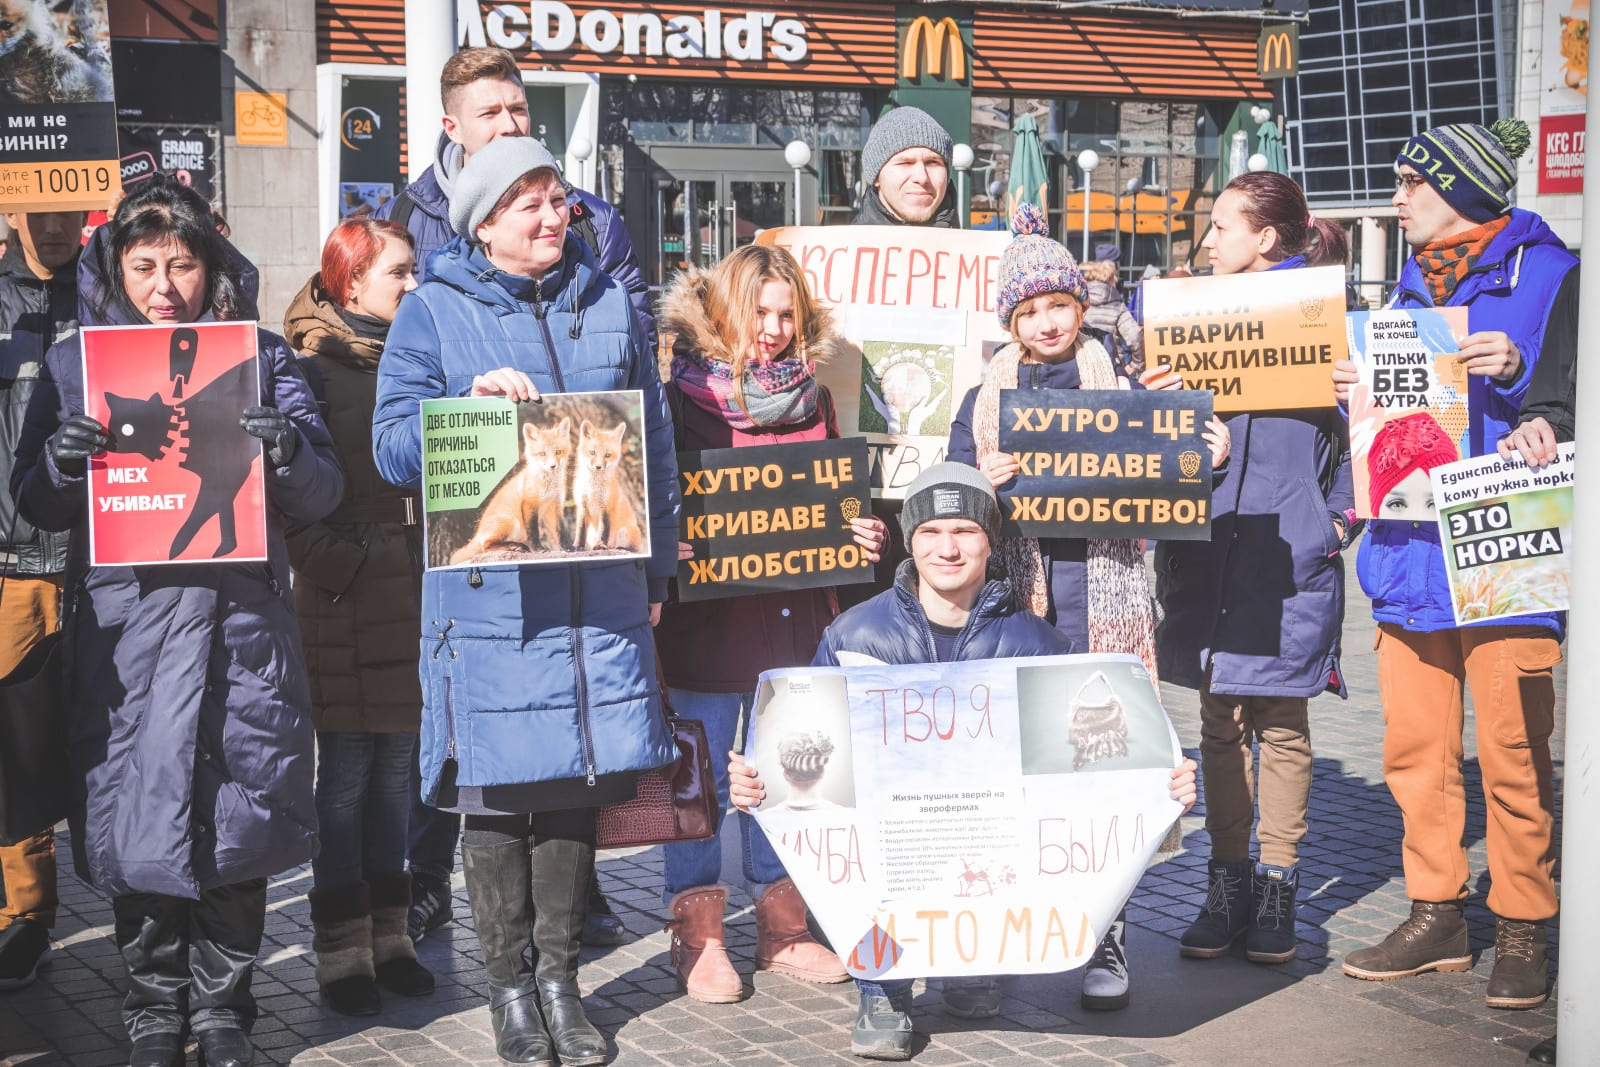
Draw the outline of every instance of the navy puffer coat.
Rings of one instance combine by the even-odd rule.
[[[77,335],[52,347],[29,409],[10,486],[23,516],[41,530],[70,531],[63,651],[64,687],[75,795],[71,819],[78,874],[111,895],[145,892],[196,899],[202,891],[279,873],[309,860],[318,846],[313,796],[313,733],[304,663],[292,601],[282,520],[319,520],[339,504],[344,482],[334,448],[292,352],[281,337],[263,330],[257,332],[261,395],[292,419],[300,438],[288,466],[267,466],[269,562],[88,568],[86,479],[58,469],[46,444],[66,416],[84,411],[81,348]],[[129,325],[107,298],[109,281],[98,270],[101,230],[92,238],[79,265],[80,306],[86,325]],[[236,272],[252,308],[255,271],[240,258]]]

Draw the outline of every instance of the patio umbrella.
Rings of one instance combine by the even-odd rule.
[[[1031,115],[1022,115],[1013,128],[1016,135],[1012,156],[1006,202],[1008,215],[1013,214],[1017,203],[1029,201],[1048,213],[1047,196],[1048,180],[1043,151],[1036,122]]]
[[[1282,135],[1277,124],[1270,117],[1262,121],[1257,132],[1258,150],[1267,160],[1267,170],[1276,173],[1287,174],[1287,165],[1285,148]]]

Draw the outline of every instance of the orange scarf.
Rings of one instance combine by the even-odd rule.
[[[1465,276],[1482,256],[1493,239],[1499,235],[1509,223],[1509,215],[1502,215],[1471,229],[1425,245],[1417,251],[1416,258],[1435,306],[1444,306]]]

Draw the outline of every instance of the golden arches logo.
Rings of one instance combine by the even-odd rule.
[[[1264,28],[1258,41],[1258,76],[1265,78],[1293,77],[1296,73],[1297,61],[1297,28],[1293,26],[1277,26]]]
[[[908,81],[923,73],[938,77],[945,77],[945,61],[948,56],[948,79],[954,81],[965,80],[967,73],[966,49],[959,26],[952,17],[947,16],[935,23],[930,17],[923,15],[915,18],[907,28],[901,60],[900,77]]]

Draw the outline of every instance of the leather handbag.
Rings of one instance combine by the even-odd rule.
[[[629,848],[709,839],[716,834],[721,820],[709,743],[702,722],[678,717],[672,709],[663,683],[660,696],[668,725],[673,734],[678,753],[678,761],[663,768],[639,774],[635,799],[598,808],[596,819],[596,847],[602,849]]]
[[[35,835],[66,817],[68,808],[65,716],[61,707],[61,630],[57,630],[40,639],[8,676],[0,680],[0,845],[10,846]]]

